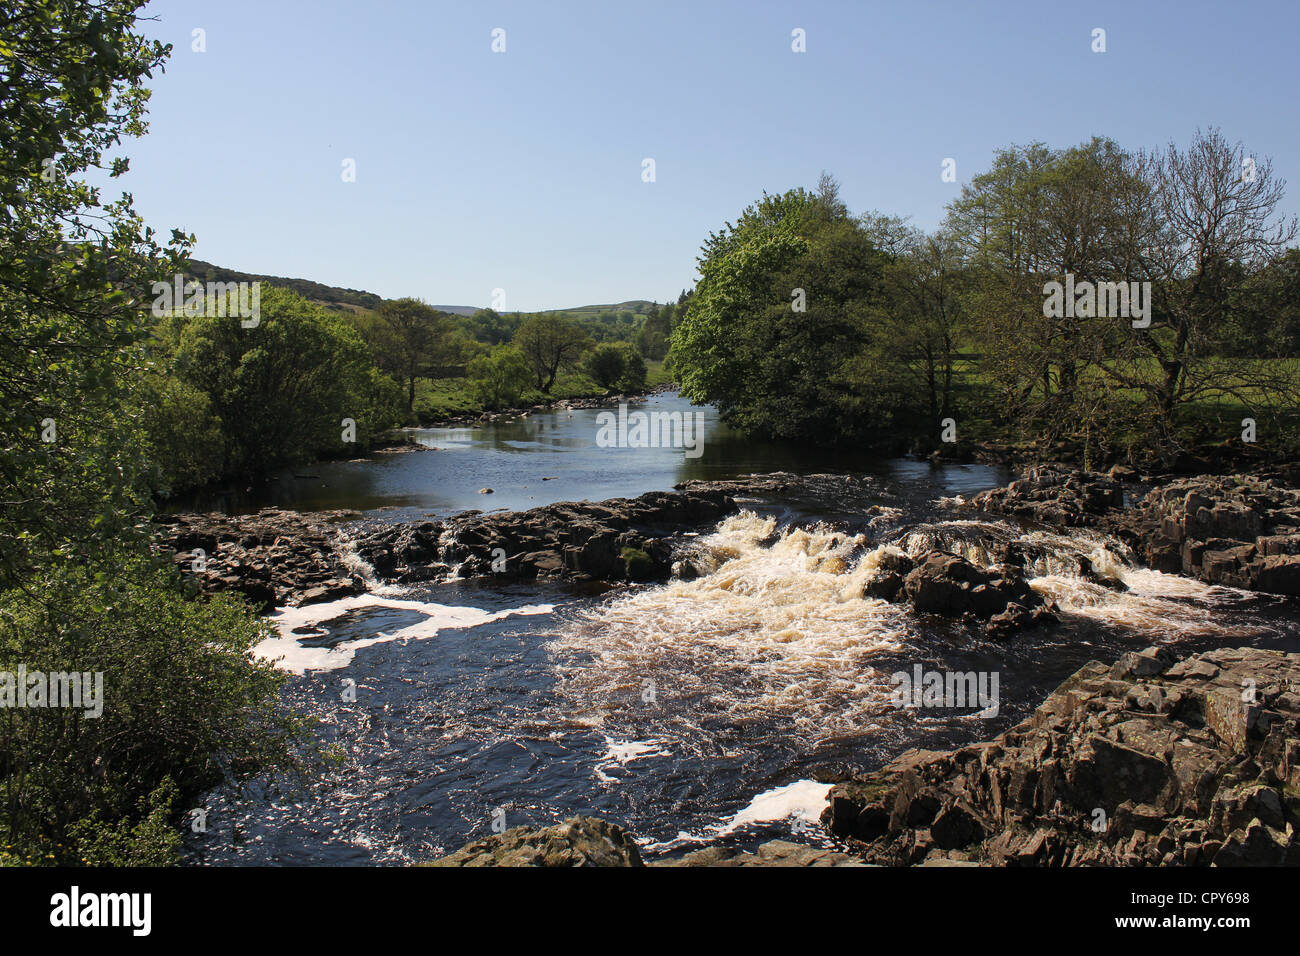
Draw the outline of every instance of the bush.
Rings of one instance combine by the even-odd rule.
[[[619,347],[623,354],[623,370],[617,382],[617,386],[621,392],[641,392],[646,388],[647,378],[647,369],[645,361],[640,352],[632,345],[623,342]]]
[[[200,794],[225,780],[236,780],[263,770],[295,766],[290,750],[302,731],[300,721],[280,709],[277,702],[284,675],[267,662],[252,658],[252,648],[273,630],[236,597],[222,594],[201,602],[183,593],[175,572],[142,557],[124,554],[108,565],[57,571],[38,595],[17,588],[0,594],[0,671],[102,673],[102,713],[96,717],[71,707],[9,707],[0,723],[0,813],[10,861],[64,864],[140,862],[159,863],[174,860],[179,843],[173,824]]]
[[[245,329],[236,318],[196,317],[184,329],[176,358],[177,375],[206,394],[225,428],[228,454],[225,471],[237,474],[256,474],[323,455],[348,454],[401,421],[395,409],[390,379],[377,372],[359,332],[346,321],[284,289],[271,286],[261,296],[259,325]],[[344,440],[344,419],[355,422],[354,441]]]
[[[625,373],[626,367],[626,353],[617,343],[600,343],[593,348],[584,356],[583,367],[586,372],[598,385],[607,390],[612,389]]]
[[[147,458],[156,467],[152,484],[155,494],[165,497],[218,480],[222,476],[225,457],[225,446],[221,423],[204,392],[172,376],[156,374],[145,378],[141,388],[142,427]]]
[[[469,362],[467,372],[476,398],[489,410],[517,407],[523,394],[530,386],[532,373],[522,354],[513,347],[503,345],[495,347],[489,354],[478,356]]]

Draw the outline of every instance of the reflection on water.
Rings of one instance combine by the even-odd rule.
[[[235,486],[175,502],[175,509],[243,513],[271,505],[297,510],[349,509],[370,512],[386,508],[399,518],[419,514],[445,515],[469,509],[521,510],[561,501],[632,497],[652,490],[667,490],[686,479],[722,479],[768,471],[873,473],[905,483],[941,477],[940,493],[954,495],[990,487],[1003,481],[1002,471],[984,466],[954,466],[935,472],[927,462],[888,460],[855,448],[811,452],[808,447],[748,438],[722,424],[713,406],[694,407],[675,394],[658,394],[635,404],[645,411],[702,415],[703,454],[694,460],[674,448],[598,448],[598,410],[555,411],[473,428],[420,429],[412,432],[427,451],[377,455],[373,460],[319,463],[291,469],[267,484]],[[479,494],[484,487],[494,489],[491,495]]]

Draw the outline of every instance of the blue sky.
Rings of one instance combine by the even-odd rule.
[[[1288,211],[1300,210],[1300,131],[1295,104],[1294,42],[1300,33],[1300,3],[1119,2],[1059,3],[899,2],[420,2],[416,0],[155,0],[145,31],[175,46],[165,73],[154,78],[149,135],[127,146],[133,169],[124,181],[150,225],[196,232],[196,257],[245,271],[291,276],[443,304],[488,305],[493,289],[504,288],[506,309],[534,310],[637,298],[666,299],[693,283],[699,242],[761,194],[814,183],[823,168],[838,176],[849,208],[910,215],[919,226],[933,228],[964,180],[987,167],[995,148],[1037,140],[1063,147],[1103,133],[1132,148],[1186,141],[1197,127],[1218,126],[1289,180]],[[955,158],[958,184],[941,182],[941,162]],[[1106,29],[1107,53],[1090,51],[1096,27]],[[506,53],[493,53],[491,30],[505,29]],[[790,50],[794,28],[806,31],[806,53]],[[642,182],[642,159],[654,158],[656,182]],[[206,53],[192,51],[194,28],[205,30]],[[356,182],[340,179],[346,158],[356,161]]]

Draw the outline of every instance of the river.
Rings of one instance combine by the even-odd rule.
[[[850,451],[828,456],[736,436],[708,409],[692,409],[674,395],[659,395],[638,408],[703,413],[703,454],[693,461],[674,449],[596,447],[597,411],[560,411],[472,429],[428,429],[416,434],[432,450],[318,465],[210,503],[238,512],[271,504],[302,510],[355,508],[373,523],[487,507],[526,508],[557,501],[632,496],[692,478],[719,479],[755,472],[854,473],[866,479],[849,490],[835,478],[813,479],[796,498],[755,499],[697,539],[710,571],[696,580],[620,588],[469,581],[376,588],[368,595],[277,614],[281,637],[260,649],[291,672],[287,702],[318,719],[316,732],[332,760],[301,780],[263,778],[208,795],[205,832],[188,835],[189,858],[200,864],[402,864],[428,860],[503,826],[552,823],[576,814],[597,815],[629,827],[648,858],[721,842],[748,847],[776,837],[830,845],[814,822],[830,779],[879,766],[911,747],[942,749],[994,736],[1025,717],[1065,676],[1090,659],[1113,660],[1126,650],[1167,642],[1192,651],[1226,642],[1300,651],[1300,632],[1286,602],[1138,568],[1118,544],[1090,533],[1053,534],[952,512],[943,501],[1005,483],[1002,469],[873,458]],[[941,544],[985,565],[998,542],[1029,541],[1042,556],[1031,567],[1032,586],[1059,603],[1062,626],[992,642],[953,622],[920,618],[908,609],[861,597],[884,544],[916,552]],[[997,708],[906,709],[892,703],[890,674],[921,668],[996,674],[1000,690]],[[1128,588],[1104,588],[1071,572],[1080,554]]]

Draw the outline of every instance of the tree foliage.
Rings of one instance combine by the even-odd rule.
[[[740,428],[781,437],[806,437],[829,443],[856,435],[884,431],[901,410],[892,372],[877,360],[884,342],[872,333],[870,317],[881,299],[884,257],[839,205],[799,188],[778,196],[766,195],[705,241],[700,255],[700,278],[685,313],[673,333],[671,356],[684,396],[717,405],[724,420]]]

